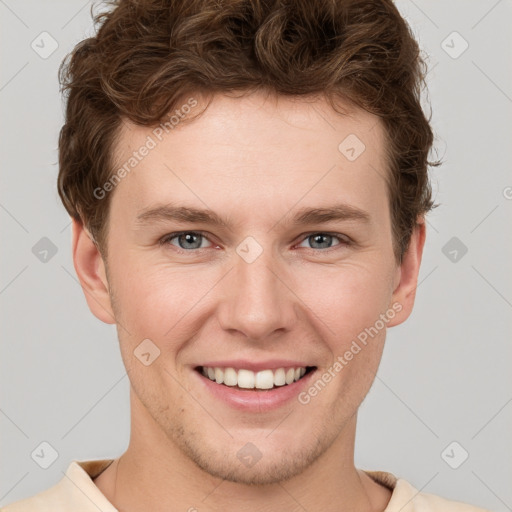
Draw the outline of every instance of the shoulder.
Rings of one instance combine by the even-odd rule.
[[[392,506],[395,508],[386,509],[386,512],[392,512],[400,510],[403,512],[490,512],[486,510],[463,502],[451,500],[434,494],[420,492],[406,480],[398,478],[393,495],[393,497],[396,491],[397,496],[396,503]],[[407,505],[406,500],[411,500]]]
[[[406,480],[401,478],[396,477],[390,473],[379,471],[365,471],[372,479],[391,490],[392,494],[389,502],[384,512],[487,512],[491,511],[481,508],[459,501],[455,501],[433,494],[421,492]]]
[[[72,510],[76,512],[96,512],[100,509],[104,512],[116,512],[115,509],[95,485],[93,479],[113,461],[107,459],[92,461],[72,461],[63,477],[57,484],[30,497],[22,499],[0,508],[0,512],[61,512]]]
[[[58,484],[30,497],[14,502],[0,509],[0,512],[27,512],[31,511],[48,512],[51,510],[58,510],[62,509],[62,498],[61,486]]]

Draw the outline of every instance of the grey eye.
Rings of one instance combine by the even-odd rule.
[[[192,232],[186,232],[167,236],[165,241],[180,248],[184,250],[191,250],[196,249],[203,248],[202,242],[206,240],[205,236],[200,233]],[[177,244],[172,242],[175,238],[177,240]]]
[[[333,246],[332,242],[337,239],[339,243],[335,243],[334,246],[339,244],[340,237],[332,235],[325,233],[316,233],[306,237],[303,243],[307,241],[311,244],[311,248],[316,249],[327,249]]]

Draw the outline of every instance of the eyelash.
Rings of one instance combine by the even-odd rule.
[[[182,231],[168,234],[159,240],[160,245],[173,245],[173,248],[180,254],[189,254],[207,249],[206,248],[188,249],[190,250],[183,249],[170,243],[171,240],[185,234],[190,234],[199,235],[211,242],[205,232],[199,231]],[[345,235],[321,231],[317,231],[304,234],[299,243],[301,243],[314,235],[327,235],[335,238],[340,242],[337,245],[324,249],[305,248],[312,251],[319,252],[329,252],[336,249],[338,247],[346,247],[351,245],[351,240]]]

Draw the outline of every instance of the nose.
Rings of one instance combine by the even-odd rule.
[[[279,330],[281,335],[290,330],[297,321],[296,313],[298,300],[294,294],[289,272],[273,258],[270,250],[265,250],[256,260],[249,263],[241,257],[235,255],[235,268],[231,271],[225,284],[224,301],[219,305],[218,312],[219,323],[224,330],[241,333],[250,341],[256,342],[266,340]]]

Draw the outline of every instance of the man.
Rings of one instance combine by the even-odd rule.
[[[353,462],[357,412],[376,375],[388,329],[405,321],[412,311],[426,233],[424,216],[433,206],[427,171],[433,136],[418,99],[424,74],[417,44],[391,1],[306,1],[282,2],[122,0],[100,18],[98,35],[79,44],[61,71],[67,97],[66,121],[60,136],[59,194],[73,219],[73,260],[90,309],[101,321],[117,325],[122,357],[130,380],[131,436],[127,450],[117,460],[73,461],[62,481],[47,491],[4,508],[8,512],[31,510],[174,511],[266,510],[349,511],[476,511],[481,509],[417,491],[405,480],[386,472],[358,470]]]

